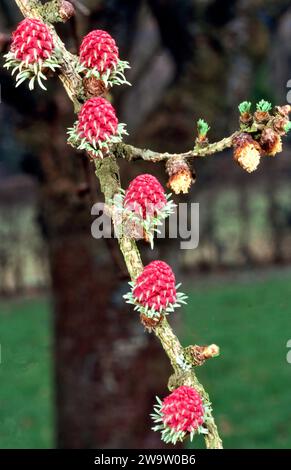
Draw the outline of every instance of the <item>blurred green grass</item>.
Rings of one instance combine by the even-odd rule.
[[[210,394],[217,419],[226,448],[291,448],[290,422],[291,418],[291,367],[286,360],[287,349],[286,344],[291,335],[291,320],[290,291],[291,273],[283,275],[273,274],[265,280],[237,281],[231,280],[227,281],[187,283],[186,290],[190,293],[188,306],[183,310],[180,330],[185,344],[208,344],[214,342],[221,346],[221,357],[212,360],[196,371]],[[0,448],[49,448],[54,446],[53,431],[52,367],[50,354],[51,332],[49,305],[47,299],[29,299],[0,302],[0,340],[2,348],[0,403]],[[203,447],[201,439],[197,438],[192,445],[196,448]]]
[[[211,396],[216,418],[226,448],[291,448],[291,397],[290,393],[291,381],[291,364],[287,364],[286,355],[288,351],[286,344],[291,335],[291,317],[290,290],[291,278],[290,273],[287,277],[274,275],[268,279],[243,283],[237,283],[230,278],[229,282],[210,287],[199,284],[199,288],[192,289],[185,315],[184,339],[186,344],[204,344],[217,343],[221,349],[220,357],[209,361],[206,365],[197,369],[197,374]],[[194,442],[192,447],[200,447],[200,443]]]
[[[1,350],[0,379],[1,383],[0,392],[0,448],[53,448],[52,369],[50,352],[51,338],[50,311],[48,302],[44,299],[25,299],[25,300],[0,301],[0,336]]]

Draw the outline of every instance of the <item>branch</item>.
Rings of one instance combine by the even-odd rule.
[[[194,148],[186,152],[173,154],[167,152],[163,153],[157,152],[147,149],[142,149],[123,143],[115,144],[112,148],[112,153],[118,158],[123,158],[130,162],[137,160],[143,160],[149,162],[155,163],[163,161],[168,161],[175,158],[181,158],[185,160],[200,157],[208,157],[232,147],[236,138],[243,132],[252,134],[261,133],[264,129],[271,128],[283,135],[285,130],[278,128],[278,121],[280,127],[280,120],[290,112],[290,106],[285,107],[277,107],[275,116],[268,115],[266,119],[262,122],[258,121],[254,121],[250,123],[246,123],[241,122],[241,129],[235,132],[231,135],[217,142],[209,143],[207,138],[201,142],[197,138]]]
[[[69,6],[70,9],[70,4],[64,0],[52,0],[48,1],[44,4],[41,3],[40,0],[15,0],[18,6],[24,15],[33,18],[37,18],[47,23],[64,22],[69,18],[64,18],[64,9]]]
[[[215,143],[208,144],[204,146],[197,146],[192,150],[182,153],[177,153],[173,154],[165,152],[165,153],[156,152],[148,149],[142,149],[123,143],[115,144],[112,149],[112,153],[118,158],[123,158],[130,162],[137,160],[142,160],[154,163],[171,160],[169,159],[174,158],[181,157],[179,158],[189,159],[197,157],[206,157],[215,154],[224,150],[228,148],[232,147],[233,139],[237,136],[238,132],[235,132],[230,136],[219,141]]]
[[[110,206],[113,198],[121,189],[117,158],[123,158],[129,161],[142,160],[153,162],[168,161],[174,158],[181,158],[186,160],[197,157],[207,157],[230,147],[241,131],[239,131],[216,143],[209,143],[202,132],[203,139],[196,139],[196,145],[193,149],[181,154],[160,153],[149,150],[136,148],[123,143],[112,146],[110,155],[102,160],[96,159],[94,161],[97,176],[100,182],[101,189],[104,194],[106,204]],[[209,397],[196,375],[194,366],[202,364],[207,358],[216,356],[217,347],[211,346],[207,347],[191,346],[185,349],[164,316],[160,323],[151,329],[159,340],[171,363],[173,370],[173,374],[169,380],[168,386],[171,391],[181,385],[193,386],[201,395],[205,405],[211,407]],[[74,104],[74,109],[77,113],[86,99],[83,88],[81,76],[77,73],[75,65],[78,57],[68,52],[51,23],[63,20],[60,14],[60,9],[64,2],[59,0],[52,0],[43,6],[39,0],[15,0],[24,16],[39,18],[46,22],[50,27],[59,52],[61,69],[58,74],[68,95]],[[140,253],[134,240],[122,234],[118,240],[119,246],[124,258],[127,269],[132,280],[136,279],[143,269]],[[211,414],[205,425],[209,433],[205,435],[206,447],[211,449],[223,447],[212,413]],[[267,127],[271,127],[274,118],[270,119],[262,124],[252,123],[252,127],[245,132],[254,133]],[[203,132],[203,122],[201,128]]]
[[[187,350],[183,348],[179,340],[173,331],[165,317],[153,330],[160,341],[170,361],[175,373],[170,377],[168,386],[170,390],[174,389],[181,385],[186,385],[194,387],[201,395],[205,405],[211,407],[210,399],[204,388],[198,380],[193,367],[193,363],[190,362]],[[105,204],[110,206],[113,198],[120,190],[120,183],[119,168],[115,157],[111,156],[101,160],[95,159],[96,174],[100,182],[101,190],[105,197]],[[143,269],[143,266],[139,251],[134,240],[122,235],[118,241],[122,253],[130,276],[132,280],[136,279]],[[207,423],[208,432],[205,436],[206,448],[217,449],[222,448],[222,443],[212,413]]]

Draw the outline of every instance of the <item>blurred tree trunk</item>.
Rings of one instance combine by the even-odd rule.
[[[50,241],[49,246],[55,304],[55,357],[56,379],[57,427],[58,447],[65,448],[135,448],[161,447],[160,436],[150,431],[149,413],[151,412],[155,394],[164,392],[167,381],[168,368],[161,356],[158,344],[144,334],[138,323],[138,318],[125,307],[121,299],[122,292],[114,271],[102,253],[104,247],[101,240],[99,249],[94,251],[93,242],[87,232],[70,235],[75,230],[72,226],[72,232]]]

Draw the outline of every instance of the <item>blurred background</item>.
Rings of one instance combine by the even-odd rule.
[[[126,271],[114,240],[94,240],[91,235],[91,205],[103,199],[92,169],[82,154],[76,154],[66,143],[66,129],[75,120],[71,104],[56,77],[48,80],[48,92],[29,92],[25,84],[15,90],[13,78],[1,66],[0,145],[0,333],[1,353],[0,376],[0,448],[163,448],[158,434],[151,431],[150,414],[156,395],[165,396],[170,372],[168,361],[153,335],[145,334],[135,313],[123,303],[122,296],[128,289]],[[291,337],[291,311],[290,296],[291,268],[290,143],[285,139],[284,152],[273,159],[265,159],[256,173],[249,175],[233,163],[230,151],[195,163],[197,180],[188,196],[175,201],[200,202],[200,244],[196,250],[180,250],[180,240],[159,240],[153,251],[139,242],[144,262],[158,257],[171,263],[189,298],[188,305],[170,318],[184,345],[218,343],[222,354],[196,372],[210,394],[225,448],[291,448],[291,367],[286,360],[287,342]],[[220,139],[235,130],[238,124],[237,104],[246,99],[256,102],[263,98],[275,104],[285,104],[291,72],[291,2],[283,0],[74,0],[77,16],[67,24],[56,27],[71,51],[76,52],[83,36],[93,29],[107,29],[118,42],[121,58],[130,61],[132,68],[127,75],[133,86],[113,89],[113,98],[121,122],[127,122],[131,143],[161,151],[185,151],[194,145],[196,120],[203,116],[211,125],[210,140]],[[0,51],[5,54],[9,46],[9,34],[22,17],[12,0],[0,0]],[[144,171],[153,173],[165,184],[164,166],[121,162],[122,183],[125,188],[134,176]],[[192,444],[196,448],[204,445],[198,437]]]

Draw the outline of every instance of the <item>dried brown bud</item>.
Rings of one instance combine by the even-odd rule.
[[[286,126],[288,125],[289,121],[288,117],[285,117],[279,116],[275,118],[273,122],[273,127],[276,132],[280,135],[285,135],[286,133]]]
[[[107,92],[107,88],[105,86],[103,81],[96,78],[96,77],[92,76],[91,77],[83,79],[83,85],[85,93],[88,98],[100,96]]]
[[[261,155],[262,151],[259,143],[254,140],[249,134],[245,133],[241,133],[233,139],[234,153],[233,159],[246,171],[250,173],[256,170],[260,162]]]
[[[59,11],[60,18],[61,18],[63,22],[65,22],[67,21],[75,15],[75,10],[74,6],[68,1],[64,0],[61,3],[61,5]]]
[[[269,112],[261,111],[256,111],[254,114],[255,121],[260,124],[267,123],[270,119],[271,116],[270,116]]]
[[[184,194],[188,193],[192,183],[196,181],[194,175],[187,161],[182,157],[173,157],[168,160],[166,166],[166,170],[170,178],[167,185],[175,194],[184,193]]]
[[[204,148],[205,147],[209,144],[209,140],[207,136],[208,135],[199,135],[196,139],[196,145],[200,147],[200,148]]]
[[[161,321],[163,317],[163,315],[161,315],[155,318],[150,318],[143,314],[141,314],[140,317],[141,323],[149,330],[151,330],[157,326]]]
[[[212,345],[202,346],[189,346],[186,350],[189,356],[192,363],[196,366],[200,366],[204,364],[207,359],[213,358],[219,356],[220,352],[220,350],[218,346],[214,344],[210,344]]]
[[[240,122],[244,125],[251,125],[253,121],[253,117],[251,113],[245,112],[240,115]]]
[[[289,105],[286,105],[282,106],[276,106],[275,111],[276,109],[276,112],[280,114],[282,116],[288,118],[288,116],[291,111],[291,106]]]
[[[269,156],[274,156],[282,151],[282,143],[280,135],[271,128],[265,128],[262,133],[260,141],[261,148],[263,149],[264,153],[264,155]]]

